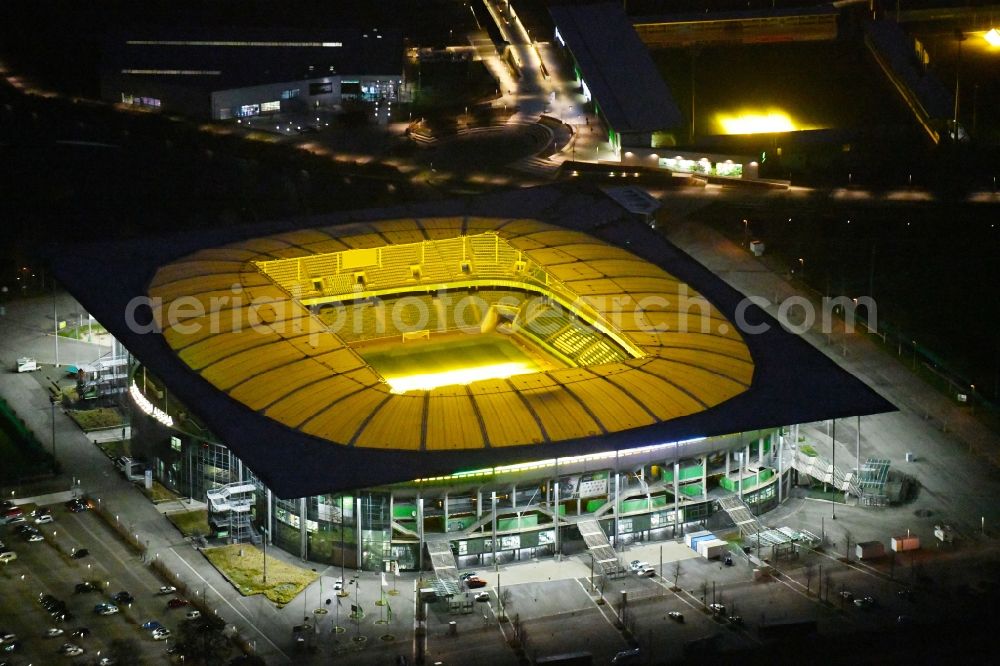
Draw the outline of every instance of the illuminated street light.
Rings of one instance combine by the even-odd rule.
[[[984,38],[989,45],[995,48],[1000,48],[1000,32],[997,28],[993,28],[984,34]]]

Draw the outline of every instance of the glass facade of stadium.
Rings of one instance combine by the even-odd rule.
[[[177,494],[207,504],[214,536],[227,541],[267,542],[308,560],[370,570],[381,569],[392,560],[402,569],[430,568],[424,545],[449,543],[461,566],[479,566],[531,557],[573,554],[585,548],[575,522],[596,519],[613,544],[616,533],[620,543],[671,538],[689,529],[730,524],[716,514],[720,497],[739,496],[755,516],[772,509],[787,497],[791,471],[782,468],[783,431],[766,430],[611,452],[496,467],[335,494],[288,499],[277,498],[230,449],[211,434],[145,369],[135,364],[131,371],[130,400],[133,455],[148,462],[155,479]]]

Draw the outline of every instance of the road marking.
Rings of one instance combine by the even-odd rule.
[[[290,662],[290,658],[253,623],[248,620],[237,608],[210,583],[189,563],[179,554],[173,546],[169,549],[174,552],[175,556],[186,566],[210,589],[244,621],[248,627],[252,627],[258,634],[280,654]]]
[[[608,605],[605,599],[605,604],[601,605],[594,602],[594,605],[600,613],[601,615],[624,641],[624,638],[613,620],[609,618],[604,611],[603,606]],[[575,578],[576,581],[588,596],[590,598],[591,593],[579,578]],[[600,598],[604,599],[603,594]]]

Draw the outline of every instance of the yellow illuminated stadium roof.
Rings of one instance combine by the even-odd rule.
[[[343,446],[431,451],[515,446],[572,439],[627,430],[696,413],[721,403],[749,389],[755,367],[736,328],[694,291],[663,270],[626,251],[585,234],[529,220],[457,217],[392,220],[296,231],[199,251],[158,269],[148,294],[161,302],[156,312],[166,342],[189,368],[236,401],[287,426]],[[479,282],[536,291],[577,312],[629,352],[624,360],[396,393],[342,338],[322,325],[314,309],[323,303],[439,287],[463,289]]]

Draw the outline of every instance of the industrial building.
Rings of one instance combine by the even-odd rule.
[[[339,26],[311,31],[233,27],[224,29],[180,28],[132,29],[114,34],[105,40],[101,74],[101,95],[105,101],[217,120],[248,117],[331,106],[354,100],[396,102],[404,92],[402,35],[394,26]]]

